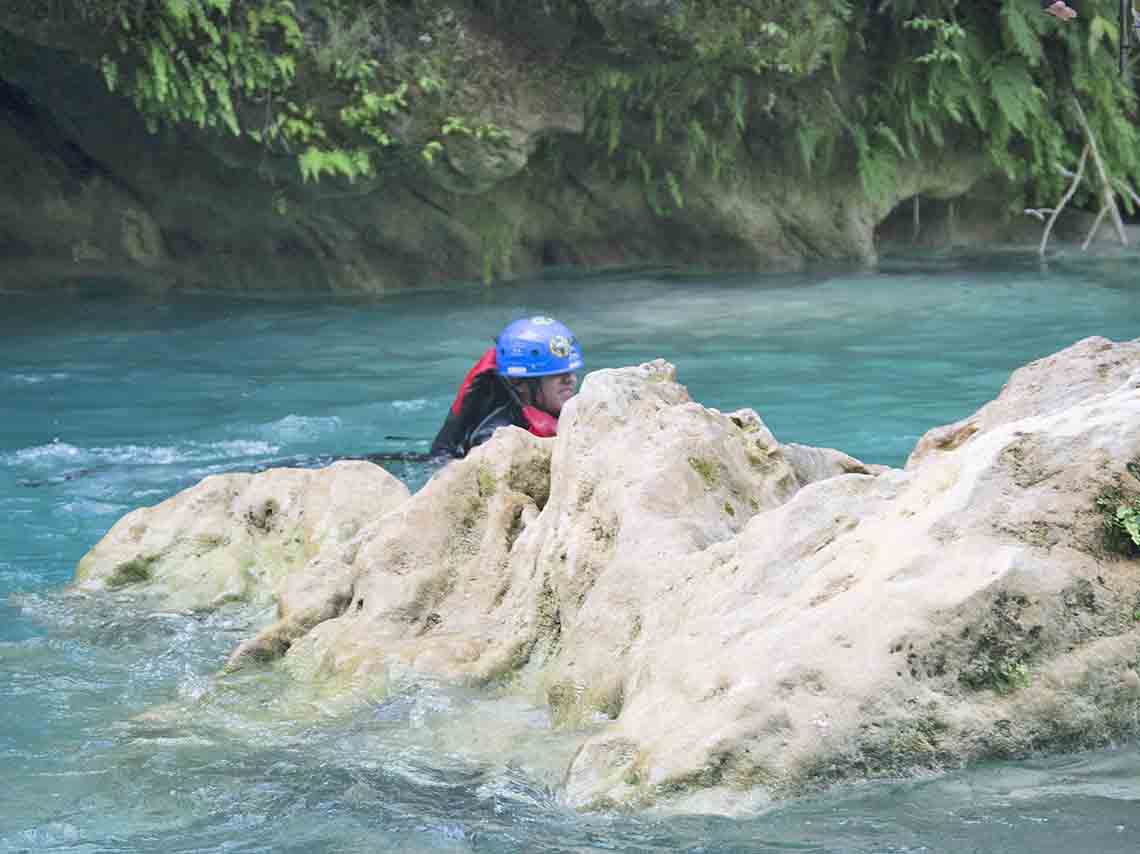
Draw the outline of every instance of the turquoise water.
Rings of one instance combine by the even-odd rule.
[[[667,357],[696,400],[724,410],[752,406],[781,440],[836,447],[870,462],[900,465],[925,429],[962,418],[996,394],[1012,369],[1087,336],[1140,337],[1140,257],[1060,260],[1049,269],[1012,257],[896,262],[877,273],[700,279],[639,274],[460,289],[370,301],[320,301],[285,295],[271,301],[206,296],[163,299],[114,295],[100,288],[49,297],[0,292],[0,765],[0,852],[257,851],[886,851],[1133,852],[1140,848],[1140,750],[1132,743],[1094,754],[998,764],[925,779],[861,785],[737,818],[577,815],[558,805],[558,775],[574,745],[536,709],[434,684],[410,684],[380,706],[351,714],[299,704],[271,672],[220,685],[209,678],[258,615],[236,609],[202,617],[135,613],[127,603],[62,595],[77,560],[127,509],[158,501],[208,474],[292,463],[312,465],[337,455],[426,450],[462,375],[504,322],[525,313],[552,313],[579,333],[590,369]],[[431,473],[423,464],[392,463],[392,470],[416,487]]]

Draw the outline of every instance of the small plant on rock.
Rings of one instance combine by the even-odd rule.
[[[1097,507],[1103,515],[1107,548],[1129,556],[1140,556],[1140,493],[1118,487],[1101,494],[1096,501]],[[1128,462],[1126,470],[1140,483],[1140,458]]]
[[[707,489],[713,489],[717,485],[720,475],[718,466],[715,460],[711,460],[703,458],[689,457],[688,461],[690,465],[703,481]]]

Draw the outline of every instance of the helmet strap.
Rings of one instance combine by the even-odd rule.
[[[508,395],[513,402],[521,408],[527,404],[523,401],[521,399],[516,388],[515,382],[507,378],[500,375],[500,379]]]

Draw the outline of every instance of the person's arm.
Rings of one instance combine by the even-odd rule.
[[[440,430],[432,444],[430,454],[437,457],[448,456],[461,459],[478,442],[472,442],[472,437],[487,418],[507,401],[508,392],[505,383],[491,371],[487,370],[480,374],[469,374],[460,395],[450,409]],[[480,442],[490,437],[488,433]]]
[[[467,444],[466,451],[489,440],[497,428],[505,426],[522,426],[517,408],[510,403],[501,406],[492,411],[472,432]]]
[[[436,436],[430,448],[430,457],[442,457],[449,456],[455,458],[463,457],[465,452],[463,446],[464,439],[461,418],[449,410],[444,422]]]

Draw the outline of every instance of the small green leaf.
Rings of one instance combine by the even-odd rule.
[[[877,134],[888,142],[900,157],[906,157],[906,151],[895,132],[887,125],[880,123],[875,129]]]
[[[666,186],[677,208],[680,209],[684,207],[684,198],[679,184],[675,176],[671,171],[667,171],[665,175]]]
[[[101,58],[100,67],[109,91],[114,92],[118,81],[118,74],[119,70],[116,62],[108,57],[105,56]]]

